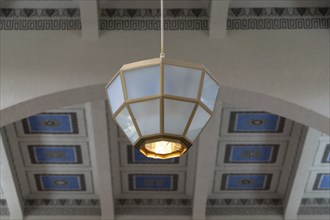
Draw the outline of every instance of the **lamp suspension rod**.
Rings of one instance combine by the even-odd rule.
[[[161,51],[160,56],[161,58],[165,58],[164,47],[164,5],[163,0],[161,0]]]

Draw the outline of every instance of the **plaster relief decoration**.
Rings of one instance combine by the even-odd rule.
[[[227,27],[228,30],[261,30],[270,29],[274,30],[287,29],[326,29],[330,27],[330,9],[326,7],[320,8],[289,8],[281,7],[279,8],[229,8],[228,12]],[[14,8],[0,8],[0,30],[81,30],[80,11],[78,8],[19,9]],[[129,9],[109,8],[101,8],[99,11],[99,26],[101,30],[113,31],[122,30],[134,30],[138,31],[157,30],[160,28],[159,18],[160,12],[158,9],[144,8]],[[164,25],[166,30],[173,30],[177,31],[184,30],[192,30],[201,31],[209,29],[209,11],[205,8],[195,8],[189,9],[171,8],[165,10],[165,18]]]
[[[100,216],[101,212],[100,201],[96,199],[29,199],[25,201],[24,208],[24,214],[27,216],[85,216]]]
[[[115,215],[155,215],[160,216],[162,215],[181,216],[183,215],[188,216],[192,214],[192,200],[186,199],[116,199],[115,202]]]
[[[206,211],[206,215],[211,216],[232,215],[230,216],[249,215],[281,215],[283,211],[282,209],[283,203],[281,199],[208,199]]]
[[[303,198],[301,202],[300,209],[299,207],[298,215],[310,215],[308,216],[315,215],[322,215],[329,216],[330,214],[330,208],[329,210],[330,202],[330,198]]]

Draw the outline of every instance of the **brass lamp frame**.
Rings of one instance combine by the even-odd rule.
[[[212,116],[214,110],[208,108],[201,100],[204,79],[206,74],[219,86],[220,86],[216,80],[210,73],[204,65],[181,61],[173,60],[162,57],[161,58],[157,58],[140,61],[123,65],[120,69],[105,87],[106,93],[108,88],[115,79],[120,76],[124,97],[124,103],[114,112],[112,112],[112,116],[115,121],[119,113],[126,107],[127,110],[132,120],[134,126],[139,137],[132,145],[146,156],[155,158],[164,159],[181,156],[183,154],[191,147],[193,141],[186,137],[188,131],[197,110],[200,105],[210,116],[205,126]],[[201,76],[199,85],[197,98],[190,98],[164,94],[164,65],[168,65],[192,69],[196,69],[201,71]],[[135,70],[152,66],[160,66],[160,93],[157,95],[133,99],[128,99],[124,75],[126,71]],[[183,133],[179,135],[167,133],[164,132],[164,100],[167,99],[185,102],[194,103],[194,107],[188,120]],[[152,135],[142,135],[137,122],[131,109],[130,104],[153,100],[158,99],[160,100],[160,132]],[[143,146],[147,143],[155,142],[160,140],[173,142],[182,144],[182,148],[178,151],[167,154],[158,154],[149,151]],[[107,98],[110,104],[109,98],[107,94]]]

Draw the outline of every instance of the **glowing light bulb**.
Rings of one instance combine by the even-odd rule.
[[[156,141],[158,142],[154,142],[145,144],[145,148],[149,151],[153,152],[157,154],[167,154],[172,153],[178,151],[180,151],[182,147],[182,145],[178,143],[166,141]]]

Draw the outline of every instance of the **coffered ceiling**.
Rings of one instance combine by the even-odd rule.
[[[160,160],[146,158],[131,146],[128,140],[112,119],[106,101],[99,99],[90,102],[43,111],[44,107],[38,105],[39,114],[20,117],[19,122],[1,117],[1,148],[0,215],[1,219],[192,219],[330,219],[330,141],[329,136],[295,121],[265,111],[269,107],[241,107],[219,101],[215,115],[191,149],[180,158]],[[323,29],[330,29],[330,2],[321,0],[249,1],[237,0],[225,1],[207,0],[165,0],[165,29],[171,31],[208,31],[210,39],[226,37],[229,31],[248,31],[283,30],[289,31]],[[60,0],[0,0],[0,31],[22,31],[65,31],[80,32],[83,39],[96,40],[106,31],[153,31],[159,29],[159,0],[92,0],[88,1]],[[16,114],[21,111],[5,112],[8,116]],[[30,112],[29,108],[22,111]]]
[[[240,108],[227,104],[218,105],[217,117],[221,120],[216,123],[217,140],[213,143],[204,142],[202,138],[194,143],[193,147],[183,156],[179,158],[164,160],[148,159],[132,147],[123,133],[109,116],[110,112],[103,101],[98,101],[99,105],[91,104],[84,104],[48,111],[27,118],[5,127],[2,132],[5,148],[11,164],[18,194],[22,201],[22,208],[27,219],[41,216],[45,219],[57,216],[77,216],[97,219],[110,204],[100,205],[105,202],[103,193],[110,192],[113,203],[113,216],[131,219],[155,216],[184,218],[193,216],[193,210],[196,203],[205,203],[205,213],[207,218],[226,218],[236,216],[245,219],[252,219],[256,217],[280,219],[286,212],[288,198],[295,189],[292,185],[294,181],[301,178],[296,172],[302,162],[299,158],[304,148],[313,147],[315,154],[309,156],[312,161],[310,166],[304,172],[308,173],[306,180],[300,183],[304,185],[302,194],[296,203],[298,203],[300,217],[308,218],[314,215],[328,216],[330,186],[329,181],[329,137],[321,134],[313,146],[306,146],[307,128],[291,120],[266,112],[261,109]],[[196,191],[201,177],[199,168],[204,166],[198,157],[203,151],[207,152],[210,146],[215,153],[208,159],[214,163],[206,172],[212,173],[205,186],[207,201],[195,201],[203,192]],[[98,117],[107,119],[106,130],[102,133],[107,134],[106,143],[97,142],[101,145],[106,144],[107,155],[99,155],[95,139],[97,135],[91,127],[98,126],[94,120],[95,112],[103,112]],[[6,202],[7,193],[3,191],[0,209],[3,217],[11,217]],[[109,158],[111,170],[100,170],[101,164],[109,161],[99,161],[105,158]],[[101,175],[112,177],[104,182],[98,177]]]

